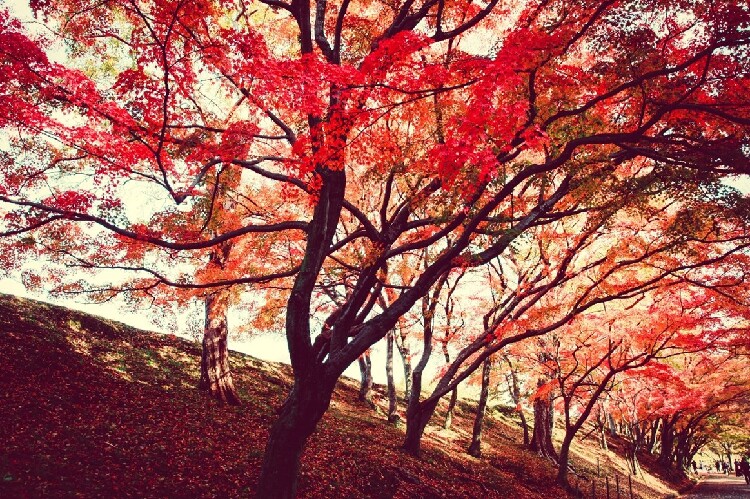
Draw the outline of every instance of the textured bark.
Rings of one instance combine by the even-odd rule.
[[[657,462],[662,466],[669,466],[673,464],[674,460],[675,424],[677,417],[676,415],[671,418],[662,418],[661,422],[660,445],[661,443],[660,453]]]
[[[258,486],[255,493],[258,499],[292,499],[296,497],[297,479],[300,467],[300,458],[307,439],[313,432],[318,422],[328,408],[333,386],[310,375],[302,382],[295,380],[295,386],[281,409],[277,420],[272,426],[266,447]]]
[[[205,300],[205,324],[202,345],[201,370],[199,389],[206,392],[213,398],[222,403],[233,405],[240,405],[240,399],[233,384],[229,361],[227,337],[228,336],[227,319],[228,296],[226,291],[218,291],[207,296]]]
[[[489,390],[491,367],[491,356],[484,360],[482,372],[482,385],[473,427],[472,441],[468,449],[469,454],[477,458],[481,457],[481,444],[482,428],[486,410],[487,403],[489,396]]]
[[[550,458],[556,463],[558,462],[558,456],[552,442],[553,414],[552,397],[551,394],[538,397],[534,400],[533,408],[534,410],[534,425],[530,448],[541,455]],[[543,379],[539,379],[538,386],[542,386],[546,381]]]
[[[389,422],[393,423],[398,420],[397,409],[398,404],[394,378],[393,364],[394,348],[394,331],[390,331],[387,336],[386,361],[387,392],[389,400],[387,417]]]
[[[359,396],[359,400],[374,408],[375,406],[373,399],[373,387],[372,368],[369,350],[359,357],[359,363],[361,378]]]

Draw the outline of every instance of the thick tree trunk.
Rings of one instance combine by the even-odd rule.
[[[202,350],[199,389],[206,392],[212,397],[222,403],[233,405],[240,405],[240,399],[233,384],[229,361],[227,339],[228,334],[227,321],[228,295],[226,291],[218,291],[207,296],[205,300],[205,323]]]
[[[481,457],[481,440],[483,421],[485,416],[487,403],[489,395],[489,390],[491,367],[491,356],[484,360],[482,372],[482,385],[473,427],[472,441],[468,449],[469,454],[477,458]]]
[[[418,400],[414,407],[411,411],[407,409],[407,417],[406,432],[403,447],[405,451],[415,456],[419,456],[421,449],[421,441],[424,431],[432,416],[438,403],[437,402],[419,406]],[[412,394],[412,399],[415,397]]]
[[[299,472],[301,455],[307,439],[313,432],[329,405],[334,385],[314,376],[308,376],[306,380],[295,380],[295,385],[281,409],[277,420],[272,426],[266,447],[256,495],[257,499],[291,499],[296,497],[297,479]]]
[[[673,464],[674,458],[674,442],[675,444],[674,418],[670,419],[662,418],[660,441],[661,446],[659,455],[657,462],[662,466],[669,466]]]
[[[359,400],[364,402],[372,408],[374,407],[372,388],[373,386],[372,369],[369,351],[367,351],[358,358],[361,376],[361,381],[359,395]]]
[[[549,395],[537,397],[534,402],[534,425],[530,448],[541,455],[552,459],[556,464],[558,461],[558,457],[552,442],[553,416],[552,398],[550,393]],[[538,386],[542,386],[545,380],[541,379],[538,382]]]
[[[387,387],[388,401],[389,400],[387,418],[390,423],[394,423],[399,419],[397,413],[397,404],[398,404],[394,378],[393,363],[394,335],[394,331],[390,331],[387,335],[386,364]]]

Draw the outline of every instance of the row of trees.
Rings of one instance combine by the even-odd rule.
[[[106,300],[120,293],[166,305],[201,299],[207,309],[201,384],[219,400],[237,403],[227,359],[226,309],[234,302],[263,303],[256,326],[283,324],[295,382],[271,430],[257,491],[259,497],[293,497],[304,444],[327,409],[337,378],[375,343],[390,335],[407,358],[403,339],[418,332],[425,345],[410,377],[405,449],[418,454],[421,437],[439,401],[495,356],[504,354],[513,366],[525,355],[537,360],[533,446],[560,462],[560,481],[566,481],[569,444],[612,386],[635,373],[664,373],[688,355],[702,368],[744,350],[747,200],[724,183],[725,177],[747,173],[750,159],[750,11],[742,1],[666,2],[660,0],[483,2],[432,0],[389,3],[343,0],[108,1],[64,0],[31,3],[44,29],[31,32],[8,11],[0,11],[0,99],[3,154],[0,169],[4,268],[15,268],[31,255],[50,257],[64,266],[29,278],[68,293],[86,293]],[[434,338],[457,345],[430,394],[423,396],[424,372]],[[565,439],[559,452],[550,445],[548,416],[557,393],[565,413]],[[664,449],[676,449],[685,412],[660,413]],[[70,271],[109,269],[132,272],[127,279],[95,284]],[[697,442],[672,452],[681,463]]]

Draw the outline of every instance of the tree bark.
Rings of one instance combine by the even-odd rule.
[[[203,337],[199,389],[206,392],[213,398],[222,403],[233,405],[240,405],[240,399],[233,384],[229,360],[227,339],[228,335],[227,321],[228,291],[222,290],[208,295],[205,300],[205,324]]]
[[[373,401],[372,387],[373,387],[372,369],[369,351],[367,351],[358,358],[361,375],[361,381],[359,395],[359,400],[365,403],[372,408],[376,407]]]
[[[596,424],[598,436],[599,447],[603,450],[608,450],[607,433],[606,431],[607,417],[603,410],[604,409],[599,408],[597,415],[597,419]]]
[[[394,331],[390,331],[387,335],[386,339],[387,343],[386,354],[386,368],[387,386],[388,402],[389,400],[387,418],[390,423],[394,423],[398,420],[397,409],[398,402],[394,379],[393,363],[394,335]]]
[[[407,401],[411,398],[412,377],[413,375],[411,361],[411,353],[408,345],[406,342],[405,334],[395,338],[395,343],[402,361],[404,372],[404,381],[405,385],[404,392],[404,397]],[[401,341],[398,341],[400,337]]]
[[[521,394],[517,375],[508,355],[503,354],[503,358],[509,366],[509,373],[506,377],[509,387],[509,393],[514,404],[516,404],[516,411],[520,419],[523,432],[523,442],[524,446],[529,446],[530,444],[529,426],[522,408],[521,407]]]
[[[450,428],[452,423],[455,408],[457,401],[457,387],[452,390],[443,426],[446,430]],[[448,349],[448,345],[447,341],[442,341],[442,349],[446,363],[450,365],[450,355]]]
[[[482,372],[482,385],[473,427],[472,441],[468,449],[469,454],[477,458],[481,457],[481,440],[483,421],[485,416],[487,403],[489,394],[489,390],[491,367],[491,356],[484,360]]]
[[[278,420],[272,426],[266,447],[256,495],[257,499],[291,499],[296,497],[297,482],[300,466],[300,458],[307,439],[313,432],[329,405],[334,386],[320,376],[309,376],[295,380],[295,385],[279,412]]]
[[[553,417],[552,396],[551,393],[547,395],[538,397],[534,400],[534,425],[530,448],[541,455],[549,458],[556,463],[558,462],[558,455],[554,448],[552,441]],[[545,384],[545,380],[541,378],[538,381],[538,386]]]
[[[661,425],[660,445],[661,443],[660,453],[657,462],[662,466],[671,466],[674,461],[675,425],[677,419],[676,415],[671,418],[662,417]]]
[[[656,420],[649,423],[649,431],[647,439],[645,446],[649,454],[654,454],[658,441],[657,437],[658,431],[660,427],[660,420]]]
[[[406,434],[403,446],[404,450],[413,455],[418,456],[420,452],[422,435],[437,405],[437,400],[433,403],[425,405],[420,403],[423,372],[428,362],[432,352],[432,334],[431,319],[434,308],[430,309],[426,296],[422,301],[422,308],[424,320],[423,339],[423,350],[421,358],[413,372],[411,390],[406,413]]]

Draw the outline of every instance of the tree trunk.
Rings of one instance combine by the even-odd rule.
[[[529,446],[530,444],[529,426],[522,408],[521,407],[521,394],[517,374],[507,354],[503,354],[503,358],[509,366],[509,373],[506,377],[506,381],[508,382],[510,395],[512,400],[516,405],[516,411],[520,419],[523,432],[523,442],[524,446]]]
[[[420,406],[419,401],[417,402],[412,410],[407,410],[406,431],[403,447],[405,451],[415,456],[419,456],[421,449],[421,439],[425,429],[431,418],[437,405],[437,402]],[[414,397],[415,390],[412,395],[412,400]]]
[[[626,460],[629,466],[630,472],[633,475],[637,475],[640,469],[640,466],[637,455],[638,455],[639,445],[636,441],[628,440],[625,446],[625,454]]]
[[[420,452],[421,438],[426,427],[437,405],[437,401],[426,406],[420,403],[423,372],[428,362],[432,352],[432,330],[429,321],[430,314],[427,309],[426,301],[424,298],[422,304],[425,320],[422,355],[412,374],[412,385],[406,413],[406,433],[403,446],[404,450],[413,455],[418,456]]]
[[[598,435],[598,439],[599,445],[602,450],[608,450],[608,445],[606,431],[606,425],[607,417],[602,408],[600,407],[598,410],[597,415],[596,426]]]
[[[315,376],[308,376],[304,379],[295,381],[295,385],[279,412],[279,417],[272,426],[266,447],[256,494],[257,499],[291,499],[296,497],[297,480],[299,472],[301,455],[307,439],[313,432],[329,405],[334,384],[326,382]]]
[[[359,400],[364,402],[372,408],[376,408],[373,399],[372,389],[373,385],[372,369],[369,351],[367,351],[359,357],[359,364],[361,375],[361,382],[359,394]]]
[[[199,389],[206,392],[213,398],[222,403],[233,405],[240,405],[240,400],[233,383],[229,361],[227,339],[228,334],[227,321],[228,295],[226,291],[218,291],[207,296],[205,300],[205,323],[202,350]]]
[[[394,379],[393,365],[394,331],[390,331],[387,335],[386,364],[387,387],[388,401],[389,401],[387,417],[390,423],[395,423],[399,418],[397,412],[397,397]]]
[[[557,482],[567,488],[569,487],[568,480],[568,466],[570,447],[574,436],[566,434],[561,446],[558,458],[557,456],[558,467]]]
[[[541,455],[550,458],[556,463],[558,462],[558,457],[552,442],[553,415],[552,398],[551,393],[547,395],[538,397],[534,401],[534,425],[530,448]],[[543,379],[539,379],[538,386],[542,386],[545,382]]]
[[[608,422],[610,436],[614,437],[618,436],[617,426],[612,414],[608,413],[607,413],[606,417]]]
[[[674,423],[675,418],[674,417],[669,420],[665,418],[662,418],[661,431],[661,436],[660,441],[661,445],[660,454],[657,461],[661,466],[670,466],[673,464],[674,456],[673,454],[675,438]]]
[[[491,357],[488,357],[484,360],[482,372],[482,381],[481,390],[474,422],[472,440],[468,450],[469,454],[477,458],[481,457],[481,438],[483,421],[485,416],[486,408],[489,394],[489,390],[491,366]]]
[[[658,431],[660,427],[660,420],[657,420],[650,423],[649,427],[649,431],[646,444],[646,448],[649,454],[654,454],[658,442],[657,435]]]
[[[457,387],[452,390],[443,426],[447,431],[451,426],[455,408],[457,401]],[[451,360],[448,348],[448,341],[442,341],[442,349],[446,363],[446,364],[450,364]]]
[[[404,381],[405,385],[404,392],[404,398],[408,401],[411,397],[412,377],[411,352],[404,336],[400,334],[401,341],[398,341],[398,338],[395,338],[396,342],[395,343],[402,361],[404,372]]]

